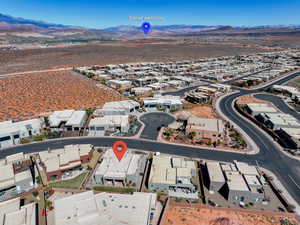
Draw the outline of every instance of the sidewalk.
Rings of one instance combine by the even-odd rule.
[[[249,147],[248,155],[249,154],[256,154],[259,152],[259,148],[258,147],[252,139],[245,133],[243,129],[242,129],[236,124],[224,115],[220,109],[220,105],[219,102],[224,98],[227,96],[232,94],[236,92],[232,92],[227,94],[226,94],[217,99],[216,104],[216,110],[219,115],[224,119],[228,121],[233,125],[235,129],[239,131],[245,139],[246,142]],[[233,105],[235,101],[233,101],[231,106],[236,113],[239,114],[235,109]],[[245,120],[246,120],[245,118],[241,116],[242,119]]]
[[[285,197],[288,202],[296,207],[295,210],[295,211],[299,216],[300,214],[300,206],[289,193],[285,188],[283,185],[276,176],[275,174],[268,170],[264,168],[260,167],[259,167],[261,171],[263,171],[265,174],[270,175],[274,178],[273,181],[277,188],[282,191],[282,195]]]

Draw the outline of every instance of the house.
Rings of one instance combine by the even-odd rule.
[[[284,128],[280,128],[277,132],[278,135],[282,141],[285,145],[286,148],[295,149],[300,149],[300,128],[292,128],[286,127]]]
[[[291,115],[277,112],[278,113],[260,113],[257,117],[258,120],[263,122],[266,126],[273,130],[278,130],[281,128],[300,128],[300,124],[298,120]]]
[[[211,95],[203,94],[205,93],[197,92],[196,90],[192,90],[187,93],[186,92],[185,99],[188,101],[195,104],[207,103],[208,102],[211,100]]]
[[[147,155],[145,154],[137,154],[131,151],[132,150],[127,150],[126,154],[123,157],[121,161],[117,159],[112,149],[108,149],[104,154],[101,160],[102,160],[100,164],[95,171],[94,175],[94,179],[97,184],[113,186],[117,185],[117,186],[121,185],[124,186],[130,184],[135,186],[139,186],[141,182],[142,178],[141,174],[143,174],[146,165]]]
[[[165,95],[166,96],[157,95],[153,96],[155,97],[149,98],[144,98],[143,101],[144,108],[147,110],[168,109],[166,110],[178,110],[182,108],[182,102],[179,96],[171,96]]]
[[[79,130],[84,127],[84,125],[87,119],[87,115],[85,111],[67,110],[63,110],[61,111],[54,111],[48,118],[49,123],[49,127],[53,130],[57,131],[68,130]]]
[[[208,187],[210,191],[218,192],[224,185],[225,183],[225,179],[220,164],[217,162],[205,162],[208,173]]]
[[[41,118],[36,118],[38,119],[34,119],[17,122],[10,121],[0,122],[0,148],[9,147],[14,146],[12,145],[20,144],[21,139],[41,134],[42,130],[44,126],[44,120]]]
[[[71,116],[66,123],[65,126],[67,130],[73,130],[73,131],[77,130],[77,131],[84,127],[84,125],[87,119],[87,115],[86,111],[74,111]]]
[[[206,167],[208,176],[204,176],[204,182],[206,182],[210,191],[218,192],[226,198],[229,202],[237,204],[243,204],[251,202],[253,203],[258,202],[262,202],[264,198],[264,187],[265,183],[261,182],[264,180],[263,178],[255,166],[251,166],[247,164],[242,162],[235,161],[232,163],[206,162]]]
[[[209,95],[215,95],[217,93],[218,89],[213,87],[205,86],[201,86],[197,87],[196,91],[199,92]]]
[[[299,92],[297,88],[289,86],[279,85],[273,85],[272,88],[274,90],[281,93],[287,93],[291,96],[293,96],[299,94]]]
[[[238,172],[234,171],[225,171],[225,176],[227,181],[224,190],[225,195],[228,201],[238,203],[236,204],[252,202],[253,203],[257,202],[261,202],[263,200],[264,196],[262,191],[259,191],[259,188],[253,188],[247,184],[247,181],[246,181],[244,176]]]
[[[148,95],[152,93],[152,88],[148,87],[135,87],[137,88],[133,88],[129,91],[136,96]]]
[[[93,146],[89,144],[81,144],[79,145],[67,145],[62,149],[58,149],[40,152],[39,151],[38,158],[39,166],[45,171],[48,181],[52,180],[61,179],[65,176],[67,176],[69,171],[76,169],[80,169],[84,163],[88,163],[92,158],[92,154]]]
[[[251,114],[252,116],[256,116],[260,114],[261,113],[274,113],[278,112],[275,108],[268,105],[269,104],[259,103],[249,103],[246,105],[246,109],[250,115]]]
[[[28,156],[23,154],[24,153],[18,153],[16,154],[10,155],[8,156],[4,159],[0,160],[0,191],[10,190],[8,189],[15,188],[17,191],[16,195],[27,191],[33,188],[34,187],[35,175],[35,171],[32,162]]]
[[[192,116],[188,118],[186,129],[186,133],[189,134],[193,132],[195,132],[195,136],[193,138],[197,140],[209,141],[213,142],[217,142],[223,139],[224,137],[224,131],[225,127],[223,121],[218,119],[211,119],[201,118],[193,116]]]
[[[93,191],[86,191],[69,196],[54,200],[54,225],[115,225],[119,224],[142,225],[146,225],[150,224],[151,217],[149,216],[156,213],[156,193],[149,193],[135,192],[132,194],[125,194],[107,193],[103,192],[98,194],[94,194]]]
[[[105,83],[111,87],[116,88],[116,89],[119,88],[123,89],[130,88],[132,84],[132,82],[128,80],[109,80]]]
[[[88,136],[104,136],[108,133],[120,132],[124,133],[128,132],[129,128],[130,128],[129,117],[128,115],[108,115],[101,117],[97,117],[90,120],[88,127],[89,129]]]
[[[124,111],[126,115],[137,112],[139,110],[140,106],[141,105],[137,102],[132,100],[122,100],[124,101],[120,101],[106,102],[103,107],[103,110],[109,110],[113,109],[115,110]]]
[[[38,219],[38,214],[39,214],[37,205],[36,203],[32,203],[23,205],[21,203],[21,199],[19,198],[15,198],[2,202],[0,202],[0,224],[3,225],[37,225],[39,224]]]
[[[172,157],[165,155],[158,156],[153,156],[153,161],[152,161],[148,184],[148,188],[153,191],[162,191],[166,192],[170,195],[175,195],[176,197],[176,192],[179,193],[185,192],[188,195],[194,196],[197,192],[196,186],[192,181],[196,174],[196,166],[194,161],[176,157]]]
[[[231,88],[231,86],[229,85],[222,84],[216,83],[214,84],[210,84],[210,87],[215,88],[219,91],[221,92],[225,92],[223,93],[228,92],[229,92]]]
[[[134,84],[140,87],[142,87],[156,82],[157,81],[155,77],[144,77],[142,78],[138,78],[134,80]]]

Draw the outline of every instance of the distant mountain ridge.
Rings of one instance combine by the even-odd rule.
[[[283,35],[288,36],[300,36],[300,25],[280,25],[248,26],[211,25],[188,25],[184,24],[162,25],[158,25],[152,24],[151,32],[146,37],[140,25],[123,25],[101,29],[89,28],[44,22],[30,19],[26,19],[3,14],[0,13],[0,32],[1,36],[0,41],[0,45],[30,43],[48,45],[64,43],[85,43],[97,41],[104,41],[127,40],[150,38],[181,38],[196,37],[203,38],[206,40],[213,38],[220,39],[238,37],[238,38],[245,37],[255,38],[260,37],[279,36]]]
[[[32,29],[36,30],[41,29],[75,29],[98,30],[112,31],[129,32],[135,32],[140,30],[140,26],[128,25],[123,25],[101,29],[90,29],[77,26],[66,25],[62,24],[48,23],[48,22],[26,19],[19,17],[14,17],[9,15],[1,14],[0,12],[0,29],[9,29],[7,30],[20,29],[28,30]],[[278,28],[290,28],[295,29],[300,28],[300,25],[274,25],[252,26],[240,26],[218,25],[213,26],[211,25],[187,25],[183,24],[179,25],[175,24],[173,25],[153,25],[152,29],[158,31],[181,32],[202,31],[219,30],[242,29],[264,29],[269,28],[267,29]]]
[[[50,29],[48,28],[58,29],[73,28],[71,29],[77,28],[81,28],[79,27],[72,26],[60,24],[49,23],[42,21],[33,20],[29,19],[25,19],[20,17],[14,17],[9,15],[1,14],[0,12],[0,29],[6,26],[9,30],[16,29],[26,29],[24,30],[33,29]]]

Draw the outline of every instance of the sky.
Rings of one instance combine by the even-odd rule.
[[[139,25],[144,21],[133,21],[128,19],[129,16],[142,17],[148,16],[157,17],[162,17],[162,20],[148,21],[154,25],[186,24],[189,25],[220,25],[243,26],[272,25],[277,25],[300,24],[300,0],[0,0],[0,13],[7,14],[12,16],[45,21],[46,22],[87,27],[100,29],[114,26],[125,25]]]

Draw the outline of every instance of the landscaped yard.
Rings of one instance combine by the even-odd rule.
[[[76,177],[72,179],[59,181],[58,182],[50,183],[49,185],[54,188],[60,188],[75,189],[79,189],[81,185],[88,175],[89,172],[86,171]]]
[[[96,186],[92,188],[96,191],[106,192],[121,193],[132,193],[136,190],[133,188],[127,188],[129,187],[124,188],[120,187],[112,187],[100,186]]]

